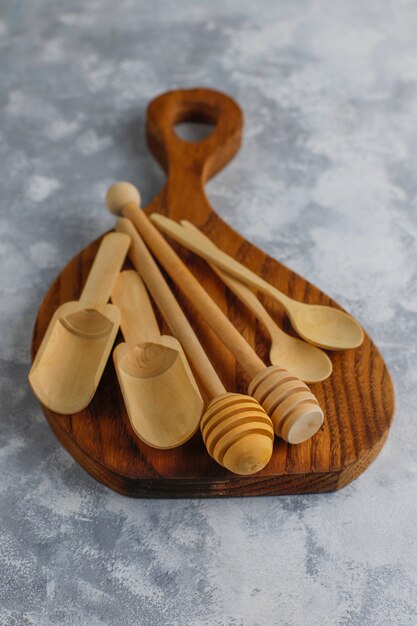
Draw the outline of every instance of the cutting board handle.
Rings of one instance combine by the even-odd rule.
[[[243,125],[243,113],[235,101],[221,92],[204,88],[187,90],[178,90],[165,93],[153,100],[147,109],[147,140],[152,153],[168,175],[166,186],[162,191],[165,195],[163,205],[173,219],[187,218],[194,219],[195,223],[204,221],[212,211],[204,191],[204,184],[227,164],[240,148]],[[213,131],[204,139],[194,142],[183,139],[176,134],[175,125],[184,122],[200,122],[214,125]]]

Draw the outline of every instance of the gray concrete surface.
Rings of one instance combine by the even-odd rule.
[[[402,0],[346,0],[161,2],[93,0],[86,1],[4,0],[0,7],[0,264],[1,313],[0,522],[0,621],[1,625],[80,626],[184,625],[283,626],[413,626],[417,623],[416,502],[417,304],[416,258],[417,248],[417,2]],[[87,475],[57,443],[27,385],[30,337],[36,310],[50,282],[71,256],[113,224],[101,201],[108,185],[121,177],[139,184],[146,202],[158,191],[164,177],[146,149],[143,131],[144,110],[149,99],[171,87],[209,85],[234,95],[246,114],[245,144],[237,159],[208,186],[209,196],[217,211],[247,237],[319,285],[355,314],[379,345],[393,373],[397,394],[397,417],[387,444],[376,462],[362,477],[336,495],[207,501],[130,500],[110,492]]]

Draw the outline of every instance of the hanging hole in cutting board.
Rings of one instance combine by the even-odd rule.
[[[178,122],[174,127],[175,133],[182,139],[191,142],[196,143],[205,139],[212,133],[215,126],[215,124],[208,123],[204,122]]]

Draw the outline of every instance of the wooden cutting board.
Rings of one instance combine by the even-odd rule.
[[[112,360],[108,363],[94,400],[83,412],[70,416],[60,416],[42,407],[46,418],[59,440],[80,464],[95,478],[117,492],[135,497],[201,497],[308,493],[337,490],[359,476],[377,456],[387,437],[394,410],[393,386],[386,366],[374,343],[367,336],[360,349],[331,353],[334,371],[329,380],[311,386],[325,412],[325,421],[321,430],[308,442],[292,446],[276,438],[272,460],[261,472],[249,477],[238,477],[216,464],[206,452],[199,432],[184,445],[176,449],[164,451],[152,449],[136,438],[128,421]],[[224,94],[206,89],[168,92],[152,101],[147,111],[147,138],[150,149],[168,175],[165,186],[146,209],[148,213],[156,211],[178,220],[185,218],[197,224],[216,244],[290,296],[303,301],[339,306],[310,283],[242,238],[213,211],[204,192],[204,183],[222,169],[238,150],[241,142],[243,115],[237,104]],[[204,286],[264,361],[268,363],[269,339],[266,331],[223,285],[203,261],[175,246]],[[33,334],[32,355],[33,360],[54,311],[64,302],[78,299],[99,244],[98,240],[92,243],[67,265],[49,289],[40,308]],[[175,290],[179,300],[228,390],[246,392],[248,380],[233,358],[188,302]],[[195,121],[213,124],[215,129],[207,139],[194,143],[181,140],[174,131],[174,125],[186,121]],[[276,303],[262,295],[261,300],[285,330],[292,333],[287,317]]]

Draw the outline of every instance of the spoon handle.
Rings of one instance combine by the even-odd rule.
[[[271,296],[283,306],[286,311],[293,307],[298,306],[299,303],[290,298],[267,282],[236,260],[220,249],[212,242],[210,246],[194,237],[184,226],[165,216],[155,213],[150,216],[153,223],[163,232],[193,252],[239,280],[258,290]]]
[[[137,203],[130,202],[122,207],[122,214],[130,219],[152,252],[167,272],[198,311],[202,317],[236,358],[251,379],[259,372],[265,369],[265,365],[256,353],[205,290],[200,283],[175,252],[144,212],[140,210]]]
[[[119,308],[121,315],[121,328],[124,338],[129,345],[137,345],[158,340],[161,336],[157,322],[147,290],[141,278],[137,272],[133,270],[128,270],[120,273],[112,292],[111,298],[114,304]]]
[[[262,322],[271,336],[275,334],[286,334],[278,326],[252,290],[243,283],[222,270],[214,264],[210,263],[211,268],[234,294],[241,300],[254,315],[258,319]],[[204,242],[208,246],[212,246],[216,251],[217,247],[198,227],[184,219],[181,223],[186,230],[192,233],[196,241]]]
[[[185,315],[171,291],[151,254],[130,220],[125,218],[120,218],[116,224],[116,231],[128,234],[132,241],[129,256],[134,266],[141,275],[155,302],[174,335],[180,342],[195,370],[211,397],[225,393],[225,388],[213,367]]]
[[[80,304],[86,308],[99,308],[107,303],[111,295],[114,286],[124,262],[130,243],[130,238],[125,234],[112,232],[103,237],[86,282],[79,300]]]
[[[278,326],[255,294],[244,284],[235,278],[218,268],[214,264],[210,264],[211,268],[235,295],[243,302],[256,318],[260,320],[267,330],[270,336],[277,334],[286,334]]]

